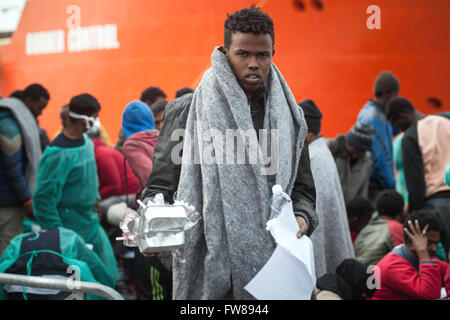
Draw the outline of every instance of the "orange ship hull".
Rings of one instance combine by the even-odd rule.
[[[371,0],[304,0],[220,1],[194,0],[190,1],[172,0],[165,1],[147,0],[34,0],[27,3],[17,30],[13,35],[11,44],[2,48],[0,83],[0,95],[7,96],[14,90],[22,89],[32,82],[40,82],[50,91],[51,99],[39,121],[51,138],[60,126],[59,109],[76,94],[88,92],[97,97],[102,106],[100,118],[114,143],[120,128],[122,111],[127,103],[140,97],[141,92],[148,86],[160,86],[172,100],[176,90],[186,86],[195,87],[209,64],[213,47],[223,43],[223,24],[227,14],[256,2],[273,18],[275,26],[275,63],[286,78],[297,101],[312,97],[324,113],[322,128],[323,135],[330,136],[347,132],[354,123],[361,107],[372,95],[373,81],[381,70],[390,70],[398,77],[401,86],[400,95],[408,97],[421,112],[432,113],[447,110],[450,97],[450,0],[425,1],[419,0],[376,1],[379,9],[378,29],[369,27],[375,16],[367,9],[375,2]],[[442,106],[438,109],[429,103],[430,98],[441,101]]]

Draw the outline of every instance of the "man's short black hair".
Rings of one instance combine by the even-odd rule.
[[[415,225],[415,220],[418,220],[421,232],[427,224],[428,226],[427,231],[435,231],[440,232],[442,227],[441,220],[436,211],[423,209],[421,210],[414,211],[405,218],[403,225],[403,227],[409,229],[409,220]],[[405,245],[409,237],[407,235],[405,231],[404,233]]]
[[[39,101],[42,97],[46,99],[46,100],[50,100],[50,96],[49,93],[46,88],[45,88],[41,85],[37,83],[34,83],[25,88],[25,89],[22,94],[23,98],[23,99],[28,98],[29,98],[33,101]]]
[[[372,203],[369,199],[362,197],[355,197],[347,202],[346,207],[348,216],[351,217],[361,218],[362,217],[368,213],[372,214],[373,210],[374,212],[374,207]]]
[[[274,30],[273,21],[267,14],[262,12],[261,8],[258,8],[253,5],[249,8],[245,8],[235,12],[231,15],[227,14],[228,18],[225,20],[224,27],[224,44],[225,48],[229,49],[231,42],[231,37],[233,32],[252,33],[257,35],[262,34],[270,34],[272,41],[272,46],[275,43],[274,38]]]
[[[82,115],[86,115],[88,116],[96,113],[100,111],[101,108],[99,103],[97,99],[91,95],[86,93],[85,94],[81,94],[73,97],[71,100],[69,104],[69,108],[70,112],[73,112]],[[68,117],[72,119],[70,116]]]
[[[194,92],[194,90],[188,87],[183,87],[185,88],[182,88],[176,91],[175,98],[178,98],[184,95],[185,94]]]
[[[375,97],[379,98],[386,94],[389,94],[393,92],[398,92],[400,89],[400,85],[398,80],[394,74],[392,72],[388,71],[382,71],[377,77],[375,80],[374,85],[374,93]]]
[[[415,109],[411,102],[407,99],[403,97],[394,97],[388,104],[386,108],[386,118],[390,120],[395,119],[397,119],[398,116],[403,113],[411,113],[415,111]]]
[[[10,94],[9,97],[10,98],[16,98],[23,101],[23,95],[24,91],[22,90],[16,90]]]
[[[152,104],[156,101],[158,97],[166,98],[167,97],[166,95],[160,88],[156,87],[149,87],[142,92],[140,100],[143,102],[144,102],[148,101],[151,105]]]
[[[63,112],[68,111],[66,112],[70,111],[69,104],[65,104],[60,110],[60,117],[62,117]]]
[[[376,208],[380,216],[388,216],[392,218],[395,218],[403,213],[404,204],[404,200],[402,196],[394,190],[384,190],[379,196],[376,202]]]

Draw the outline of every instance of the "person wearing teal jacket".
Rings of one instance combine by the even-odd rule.
[[[406,205],[408,202],[408,192],[406,184],[404,169],[403,164],[403,160],[401,148],[403,136],[404,133],[400,133],[394,141],[393,146],[393,152],[395,169],[397,170],[396,182],[395,187],[396,191],[402,195]]]
[[[105,265],[109,274],[113,279],[118,280],[119,276],[117,265],[112,246],[106,233],[99,223],[99,217],[94,208],[96,201],[100,199],[98,191],[98,179],[93,144],[86,134],[96,128],[97,118],[100,106],[97,100],[89,94],[82,94],[72,98],[69,105],[69,122],[60,135],[46,148],[39,165],[37,186],[33,198],[34,214],[39,225],[44,229],[63,227],[75,231],[89,244],[93,245],[93,251],[96,252]]]
[[[445,183],[450,186],[450,164],[449,164],[446,170],[445,177]]]
[[[77,280],[102,284],[114,288],[114,280],[109,274],[105,266],[98,256],[88,248],[87,244],[78,234],[71,230],[59,227],[38,232],[23,233],[17,236],[12,240],[0,259],[0,273],[7,273],[52,278],[74,278],[72,274],[73,270],[79,270],[79,278],[74,277]],[[9,285],[0,285],[0,300],[9,298],[15,299],[20,298],[27,300],[42,299],[57,299],[71,294],[63,291],[57,292],[52,292],[47,289],[34,288]],[[103,299],[102,297],[87,294],[86,298],[90,300]]]

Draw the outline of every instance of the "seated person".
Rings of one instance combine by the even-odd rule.
[[[346,202],[356,197],[368,197],[370,175],[372,164],[371,157],[372,139],[373,131],[370,125],[357,122],[346,135],[339,135],[335,138],[326,140],[328,146],[335,160],[338,171],[344,197]]]
[[[378,214],[378,218],[374,220],[362,229],[354,243],[355,256],[358,261],[368,265],[374,265],[378,262],[396,246],[404,242],[403,235],[403,225],[399,222],[402,218],[404,203],[403,197],[393,189],[382,191],[376,203],[376,207]]]
[[[0,260],[0,272],[22,275],[64,279],[73,278],[70,266],[75,266],[80,269],[80,278],[75,280],[98,283],[114,288],[115,282],[101,260],[95,252],[88,248],[87,244],[78,234],[71,230],[60,227],[41,231],[40,232],[24,233],[13,238]],[[70,295],[70,292],[47,289],[26,287],[14,285],[0,285],[0,300],[8,299],[15,300],[19,299],[32,300],[56,300],[63,299]],[[87,294],[87,299],[104,299],[101,297],[95,296]]]
[[[346,206],[348,219],[352,242],[354,242],[358,236],[359,232],[370,222],[374,210],[372,202],[369,199],[361,197],[357,197],[347,202]]]
[[[450,272],[449,264],[439,260],[435,257],[440,239],[441,223],[439,217],[432,211],[421,210],[411,213],[405,220],[404,225],[404,232],[405,244],[399,246],[395,248],[378,263],[372,270],[377,282],[377,288],[371,300],[403,300],[426,299],[437,299],[441,298],[441,289],[444,285],[448,297],[450,293]]]
[[[317,301],[318,300],[364,300],[372,296],[375,290],[370,288],[367,284],[369,280],[369,278],[373,276],[367,266],[354,259],[347,259],[340,263],[336,270],[336,274],[327,274],[317,279],[315,291]]]

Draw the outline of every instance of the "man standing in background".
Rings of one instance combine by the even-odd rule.
[[[359,113],[357,118],[357,122],[370,124],[373,130],[372,143],[372,168],[370,176],[369,191],[369,197],[372,201],[376,201],[378,194],[385,189],[391,189],[395,188],[393,153],[392,141],[393,137],[393,128],[387,119],[385,114],[387,105],[392,98],[396,97],[400,89],[399,83],[396,77],[389,71],[383,71],[377,77],[374,84],[374,91],[375,99],[371,99],[367,102]]]
[[[405,178],[408,194],[408,212],[421,209],[433,209],[438,212],[442,223],[441,240],[448,258],[450,244],[450,187],[444,183],[445,170],[450,162],[450,149],[449,145],[450,131],[450,112],[432,115],[426,115],[416,110],[410,101],[402,97],[397,97],[390,102],[387,109],[387,118],[404,133],[401,146]]]
[[[48,103],[49,97],[47,90],[37,83],[29,86],[21,93],[20,98],[14,97],[0,100],[0,256],[13,237],[23,232],[23,222],[24,216],[33,218],[32,196],[36,186],[38,167],[41,156],[41,146],[37,118]]]
[[[316,212],[320,223],[311,237],[314,248],[314,254],[316,277],[318,278],[328,273],[335,273],[336,269],[340,263],[346,259],[355,257],[352,244],[344,199],[342,191],[339,177],[335,163],[330,151],[320,134],[322,113],[312,100],[308,99],[298,103],[303,110],[308,128],[307,140],[309,151],[311,169],[316,189]]]

